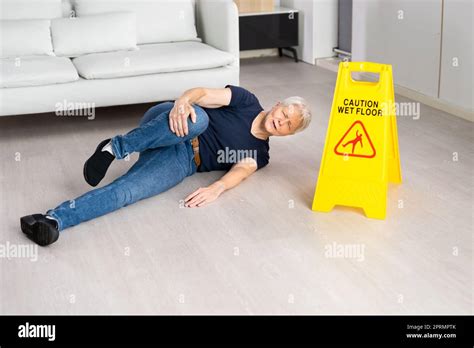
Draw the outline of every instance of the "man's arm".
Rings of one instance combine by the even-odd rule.
[[[252,174],[257,170],[257,164],[255,160],[251,158],[246,158],[235,164],[223,177],[207,187],[200,188],[185,198],[185,207],[201,207],[217,199],[223,192],[236,186]]]
[[[170,112],[169,121],[170,128],[172,132],[179,136],[184,136],[188,134],[187,118],[191,115],[191,120],[194,124],[196,121],[196,115],[192,106],[192,104],[196,104],[202,107],[211,108],[218,108],[222,106],[226,106],[230,104],[232,93],[230,88],[208,88],[198,87],[186,91],[176,100],[173,108]]]
[[[207,88],[199,87],[185,91],[179,99],[185,100],[191,104],[196,104],[202,107],[211,108],[217,108],[229,105],[231,98],[231,92],[230,88]]]

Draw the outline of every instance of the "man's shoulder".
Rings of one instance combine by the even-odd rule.
[[[231,85],[226,85],[226,87],[230,88],[232,93],[231,99],[229,107],[249,107],[253,106],[261,108],[260,103],[256,95],[244,87]]]

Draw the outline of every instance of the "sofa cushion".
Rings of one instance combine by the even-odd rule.
[[[32,19],[34,20],[0,20],[0,36],[1,40],[0,53],[0,58],[5,58],[29,55],[54,55],[51,41],[50,28],[50,20]]]
[[[62,16],[62,0],[0,0],[0,19],[10,20],[17,19],[45,19],[58,18]]]
[[[77,72],[70,59],[63,57],[39,56],[28,56],[28,57],[0,59],[0,88],[11,87],[18,87],[64,83],[74,81],[79,79]]]
[[[88,79],[100,79],[144,75],[149,74],[206,69],[218,67],[227,65],[233,62],[235,58],[229,53],[221,51],[202,43],[190,41],[190,42],[163,43],[159,44],[140,45],[138,51],[119,51],[115,52],[91,54],[82,56],[74,59],[73,62],[81,77]]]
[[[137,49],[136,42],[136,29],[135,14],[132,12],[119,12],[88,16],[77,18],[65,18],[55,19],[51,21],[51,30],[54,49],[54,53],[58,56],[65,56],[72,57],[90,53],[132,49]]]
[[[73,8],[73,1],[75,0],[62,0],[62,17],[71,17],[75,15],[75,12]]]
[[[132,11],[136,13],[137,31],[137,43],[142,44],[192,40],[197,37],[194,15],[194,0],[75,0],[75,12],[78,17],[100,13],[120,11]]]

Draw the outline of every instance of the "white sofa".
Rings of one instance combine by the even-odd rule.
[[[58,105],[92,105],[96,107],[151,102],[176,99],[184,90],[197,86],[222,87],[227,84],[239,84],[239,43],[237,7],[232,0],[1,0],[1,17],[2,41],[0,65],[0,116],[58,111]],[[77,18],[69,18],[71,13]]]

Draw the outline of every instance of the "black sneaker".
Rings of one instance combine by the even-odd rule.
[[[59,233],[56,221],[46,218],[46,216],[42,214],[35,214],[26,216],[20,218],[22,232],[26,234],[28,238],[41,246],[45,246],[54,243],[59,237]]]
[[[105,175],[110,165],[115,158],[115,156],[111,154],[107,151],[102,151],[102,149],[111,139],[106,139],[97,146],[96,150],[92,156],[85,162],[83,170],[83,174],[86,182],[90,185],[94,187],[98,185]]]

